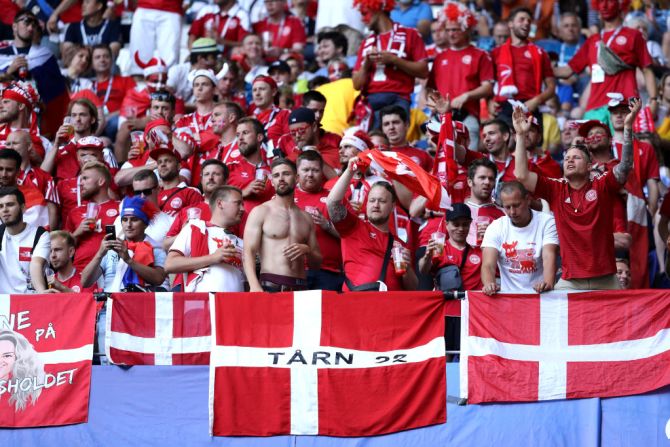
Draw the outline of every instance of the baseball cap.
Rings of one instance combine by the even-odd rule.
[[[310,109],[304,107],[300,107],[292,111],[290,115],[289,114],[288,124],[305,123],[312,124],[316,121],[314,112]]]
[[[268,69],[268,73],[270,74],[274,72],[274,71],[278,71],[286,73],[290,73],[291,72],[291,68],[290,67],[286,62],[281,60],[278,60],[271,63]]]
[[[580,125],[578,129],[578,135],[585,138],[587,137],[590,130],[595,127],[600,127],[606,130],[607,135],[611,137],[611,133],[608,125],[598,120],[588,120]]]
[[[452,209],[446,212],[445,221],[452,221],[461,218],[466,218],[472,221],[472,217],[470,209],[466,204],[462,203],[457,203],[452,205]]]

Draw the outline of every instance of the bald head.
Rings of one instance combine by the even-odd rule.
[[[29,132],[22,130],[15,130],[10,133],[7,138],[5,142],[6,147],[14,150],[18,152],[21,156],[24,161],[26,160],[29,155],[32,145],[32,141]]]

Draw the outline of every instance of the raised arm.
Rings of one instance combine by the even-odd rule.
[[[633,167],[633,154],[632,125],[641,107],[641,102],[639,98],[631,98],[629,104],[630,112],[626,117],[624,122],[623,141],[623,145],[621,159],[620,163],[614,167],[613,172],[616,179],[620,184],[625,184],[628,176]]]
[[[533,193],[537,184],[537,174],[528,170],[528,162],[525,141],[525,136],[529,130],[532,122],[532,117],[527,117],[520,107],[515,107],[512,118],[514,127],[516,133],[515,162],[515,167],[514,172],[515,176],[524,186],[529,192]]]
[[[355,173],[355,164],[359,161],[358,157],[352,157],[349,161],[346,170],[341,175],[331,190],[327,198],[328,212],[333,223],[337,223],[341,221],[346,217],[347,211],[343,201],[348,188]]]

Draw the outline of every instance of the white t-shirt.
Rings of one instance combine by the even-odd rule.
[[[227,239],[233,242],[240,256],[236,265],[224,262],[210,266],[202,272],[202,276],[198,281],[195,289],[191,290],[187,284],[186,291],[205,292],[239,292],[244,291],[244,286],[245,278],[242,267],[241,258],[243,247],[242,239],[232,234],[225,232],[223,228],[215,226],[206,226],[207,233],[209,254],[214,253],[223,243]],[[171,246],[169,251],[176,251],[187,257],[197,257],[191,253],[192,221],[189,221],[182,229]]]
[[[0,293],[15,294],[34,293],[30,276],[30,265],[31,257],[38,257],[48,261],[50,254],[50,237],[48,232],[43,233],[38,242],[33,253],[31,254],[36,233],[38,227],[29,225],[20,233],[16,235],[10,235],[6,229],[2,239],[2,249],[0,252]]]
[[[512,224],[509,217],[505,216],[492,222],[486,230],[482,245],[482,249],[489,247],[498,250],[498,266],[501,278],[501,292],[533,292],[532,286],[543,279],[542,247],[550,244],[559,245],[554,216],[532,210],[532,217],[530,223],[525,227],[517,227]]]

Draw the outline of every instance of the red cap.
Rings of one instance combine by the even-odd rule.
[[[580,125],[578,130],[578,134],[582,137],[586,138],[590,130],[595,127],[600,127],[604,129],[609,137],[611,137],[611,133],[608,125],[598,120],[588,120]]]
[[[272,77],[265,75],[259,75],[253,80],[252,85],[252,86],[258,82],[264,82],[268,84],[275,91],[278,87],[275,81]]]

